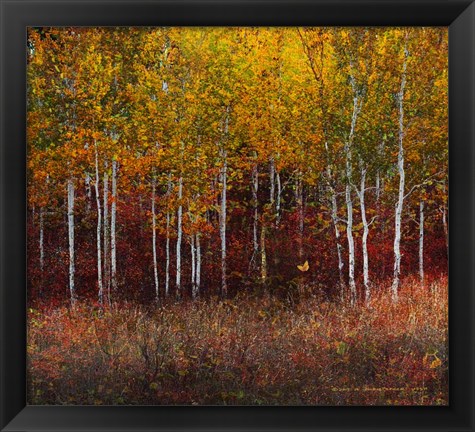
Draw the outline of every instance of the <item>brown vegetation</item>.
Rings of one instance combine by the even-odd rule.
[[[413,279],[403,282],[399,303],[393,304],[387,287],[378,287],[369,308],[364,306],[352,307],[314,295],[289,295],[282,301],[269,296],[237,298],[230,300],[185,301],[148,309],[128,304],[117,304],[105,312],[90,304],[80,303],[74,308],[29,309],[28,346],[29,371],[28,394],[30,404],[135,404],[298,405],[448,405],[447,298],[447,278],[442,278],[423,289]]]

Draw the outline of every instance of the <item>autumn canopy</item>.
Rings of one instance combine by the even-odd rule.
[[[31,28],[28,33],[28,123],[29,293],[32,298],[53,298],[61,302],[87,298],[103,303],[119,300],[159,301],[166,297],[226,296],[267,290],[281,296],[296,286],[353,302],[370,299],[376,281],[390,281],[393,298],[397,300],[400,277],[418,273],[422,281],[447,272],[447,33],[446,29],[286,28]]]

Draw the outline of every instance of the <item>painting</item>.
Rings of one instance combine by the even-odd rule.
[[[291,406],[448,405],[448,28],[442,27],[29,27],[27,37],[27,294],[27,397],[29,405],[283,405]]]

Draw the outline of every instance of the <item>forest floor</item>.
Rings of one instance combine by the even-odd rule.
[[[80,303],[74,308],[28,309],[28,403],[33,404],[103,405],[129,404],[136,405],[448,405],[448,307],[447,278],[441,278],[423,288],[414,281],[404,281],[398,304],[393,304],[385,287],[375,294],[370,307],[359,305],[354,308],[314,296],[292,302],[268,298],[239,298],[223,301],[209,299],[195,302],[185,301],[150,308],[129,304],[114,305],[111,310],[103,311],[89,304]]]

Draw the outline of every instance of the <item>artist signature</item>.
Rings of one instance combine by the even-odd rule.
[[[428,387],[376,387],[364,386],[362,387],[333,387],[330,389],[334,392],[376,392],[397,391],[426,391]]]

